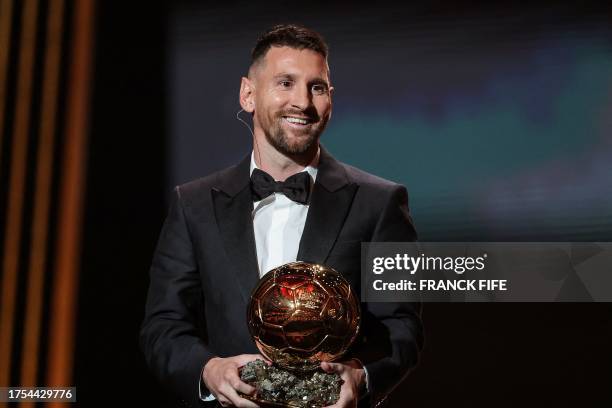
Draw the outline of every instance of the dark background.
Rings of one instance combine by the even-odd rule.
[[[350,111],[365,115],[384,108],[387,95],[397,107],[393,86],[360,81],[362,71],[375,78],[390,70],[410,70],[412,60],[421,72],[429,67],[417,59],[399,60],[385,39],[402,30],[432,41],[420,50],[441,49],[436,59],[443,62],[446,49],[448,70],[435,71],[448,82],[449,73],[461,71],[472,77],[467,89],[487,76],[479,73],[473,56],[495,54],[504,62],[515,39],[584,37],[610,48],[609,10],[585,2],[526,5],[518,3],[438,2],[400,7],[379,1],[374,5],[280,2],[261,7],[257,3],[211,7],[199,2],[148,3],[99,1],[97,15],[94,82],[77,340],[75,381],[82,406],[129,404],[154,407],[169,406],[171,402],[147,369],[138,346],[138,332],[143,313],[151,257],[166,211],[166,201],[173,185],[234,162],[250,149],[248,132],[235,120],[239,77],[247,68],[249,51],[257,34],[275,22],[303,22],[323,31],[331,46],[332,81],[344,81],[348,94],[335,100],[334,122],[351,121]],[[436,407],[441,406],[609,406],[612,401],[612,307],[608,304],[426,304],[424,310],[426,345],[419,368],[392,394],[392,406]],[[328,143],[337,157],[407,184],[414,202],[413,213],[420,235],[429,240],[521,240],[521,229],[529,239],[557,241],[573,240],[612,240],[612,221],[606,197],[602,191],[601,219],[596,224],[583,215],[594,209],[571,212],[565,218],[582,217],[580,235],[572,222],[560,229],[523,225],[508,234],[513,213],[488,215],[488,228],[472,228],[486,221],[478,217],[467,227],[461,212],[430,213],[423,197],[434,200],[439,196],[426,187],[437,184],[451,168],[432,175],[425,169],[406,181],[401,164],[394,171],[364,160],[359,142],[348,148],[346,138]],[[398,108],[392,115],[421,114],[433,122],[444,120],[444,106],[436,102],[446,87],[431,80],[432,99],[407,99],[408,111]],[[339,70],[334,70],[334,51],[345,57],[348,50],[363,49],[358,61],[377,62],[368,69],[354,69],[354,78],[347,78],[351,61],[336,58]],[[449,49],[448,41],[458,35],[480,44],[456,64],[461,54]],[[189,67],[180,44],[202,49],[188,76],[176,75]],[[398,150],[397,139],[382,133],[370,137],[389,149]],[[446,208],[471,209],[460,195],[449,194]],[[499,38],[483,36],[481,28],[501,26],[510,34]],[[575,132],[575,138],[609,139],[611,134]],[[184,83],[193,83],[193,99],[185,99]],[[444,219],[453,219],[460,225],[444,230]],[[341,134],[343,127],[330,125],[329,134]],[[199,112],[201,121],[179,123]],[[472,105],[489,103],[472,94]],[[193,142],[192,156],[179,154]],[[179,114],[178,108],[190,104],[191,110]],[[521,68],[521,53],[511,59]],[[415,95],[426,97],[424,85]],[[360,98],[358,83],[367,88]],[[209,74],[229,70],[224,77]],[[517,75],[516,87],[526,78]],[[608,183],[610,174],[597,180]],[[459,95],[450,88],[448,98]],[[367,16],[367,25],[356,24]],[[598,100],[593,93],[593,111]],[[208,73],[195,68],[207,66]],[[445,170],[443,161],[434,162]],[[546,53],[542,47],[531,51]]]

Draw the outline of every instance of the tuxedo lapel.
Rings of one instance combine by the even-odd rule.
[[[344,223],[358,186],[350,182],[344,168],[321,146],[321,153],[316,181],[314,187],[306,222],[300,243],[297,260],[324,264],[330,252]]]
[[[225,250],[236,274],[244,300],[248,302],[252,291],[259,279],[257,256],[252,216],[253,204],[249,183],[250,155],[236,166],[232,167],[219,175],[212,192],[216,221]],[[358,187],[350,181],[344,168],[321,146],[321,153],[316,181],[314,185],[307,217],[298,252],[297,260],[320,263],[325,263],[343,225]]]
[[[258,267],[252,217],[253,203],[249,183],[249,176],[250,154],[239,164],[220,174],[216,182],[217,188],[213,188],[213,198],[216,220],[223,243],[231,265],[236,273],[244,300],[248,303],[251,292],[259,280]]]

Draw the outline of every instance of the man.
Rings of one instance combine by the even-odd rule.
[[[274,27],[260,37],[252,53],[252,61],[247,77],[242,78],[239,97],[241,108],[253,116],[253,152],[239,164],[178,187],[155,252],[150,273],[151,279],[141,337],[141,345],[149,365],[160,381],[176,393],[186,406],[197,406],[215,398],[222,406],[256,407],[254,403],[239,396],[255,390],[239,378],[238,367],[260,357],[246,327],[246,310],[250,294],[260,277],[274,267],[297,260],[326,264],[343,273],[358,294],[360,282],[360,243],[371,241],[412,241],[417,238],[409,214],[406,188],[376,177],[337,161],[318,142],[332,113],[332,90],[327,59],[327,46],[319,34],[300,26],[283,25]],[[339,373],[344,381],[337,406],[375,403],[384,399],[416,363],[422,343],[420,305],[407,303],[362,303],[362,325],[359,338],[342,361],[321,364],[325,371]]]

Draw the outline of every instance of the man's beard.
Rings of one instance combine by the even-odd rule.
[[[291,141],[282,127],[282,117],[281,115],[268,130],[264,130],[264,133],[267,140],[276,150],[286,155],[300,155],[310,150],[312,146],[318,144],[319,137],[325,128],[328,120],[322,120],[317,128],[309,131],[307,137],[301,137],[295,140]]]

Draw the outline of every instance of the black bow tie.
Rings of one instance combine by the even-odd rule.
[[[288,198],[296,202],[307,205],[311,189],[311,177],[309,173],[305,171],[291,176],[283,182],[275,181],[273,177],[261,170],[256,168],[251,175],[251,189],[254,202],[261,200],[276,192],[282,193]]]

